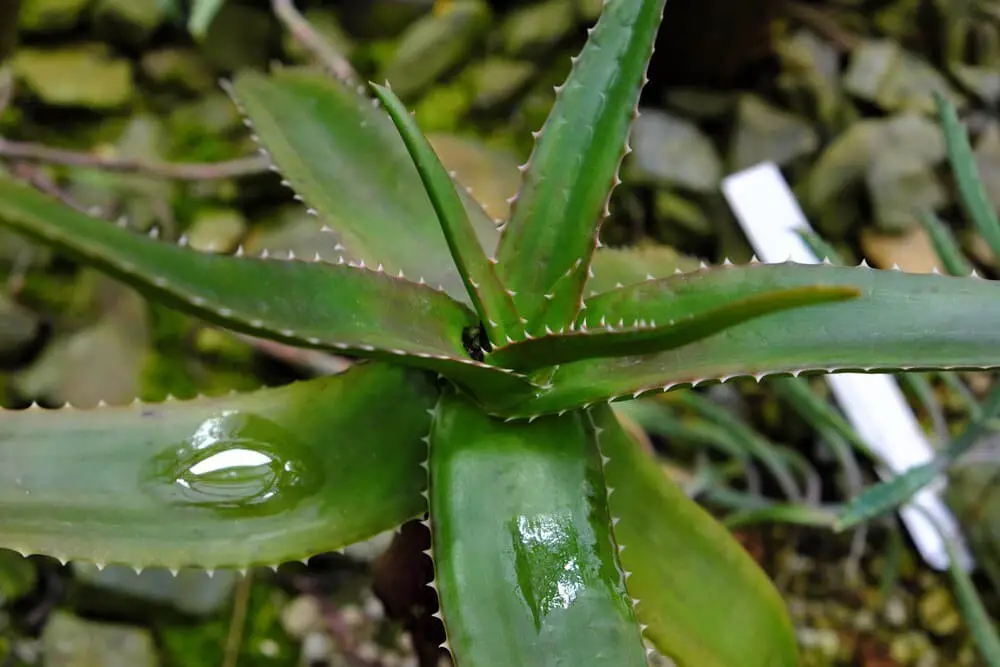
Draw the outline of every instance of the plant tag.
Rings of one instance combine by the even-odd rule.
[[[858,433],[883,460],[887,469],[877,470],[882,478],[890,477],[931,460],[934,452],[907,403],[894,377],[890,375],[848,374],[825,375],[837,401]],[[800,263],[820,263],[796,230],[810,230],[809,224],[777,166],[772,163],[762,163],[722,179],[722,191],[761,262],[771,263],[791,260]],[[900,515],[925,561],[936,570],[948,569],[949,559],[943,540],[935,527],[919,510],[928,511],[960,547],[958,553],[962,568],[971,569],[972,558],[966,547],[956,520],[939,495],[947,482],[942,475],[931,484],[924,488],[900,509]]]

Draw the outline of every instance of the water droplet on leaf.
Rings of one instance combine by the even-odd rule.
[[[144,469],[144,484],[151,492],[172,504],[244,516],[264,516],[288,509],[319,489],[323,480],[320,466],[311,451],[292,434],[275,422],[257,415],[236,411],[228,411],[204,420],[191,436],[156,455]]]

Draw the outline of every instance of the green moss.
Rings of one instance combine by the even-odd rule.
[[[416,119],[425,133],[435,132],[452,131],[457,129],[471,108],[472,98],[470,92],[465,86],[455,84],[435,87],[422,98],[414,107]]]
[[[43,102],[52,106],[69,107],[84,107],[92,109],[114,109],[124,106],[134,94],[131,61],[113,57],[103,44],[85,44],[54,49],[20,49],[11,61],[17,78]]]
[[[285,632],[280,624],[280,612],[286,601],[285,595],[268,581],[261,581],[253,584],[247,611],[246,624],[242,637],[237,663],[242,667],[291,667],[298,664],[299,650]],[[226,610],[208,621],[197,624],[163,623],[158,629],[158,636],[164,667],[217,667],[222,664],[231,622],[230,611]]]

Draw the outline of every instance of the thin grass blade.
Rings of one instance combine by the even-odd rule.
[[[804,496],[800,489],[793,472],[780,455],[781,448],[775,443],[771,442],[746,424],[709,399],[692,391],[682,391],[670,396],[673,403],[691,410],[701,418],[717,426],[727,432],[734,443],[754,459],[758,460],[773,477],[787,497],[792,500],[802,500]]]
[[[878,459],[870,447],[844,417],[827,402],[815,394],[803,378],[776,377],[769,380],[770,385],[809,423],[815,427],[828,429],[870,459]]]
[[[944,268],[951,276],[969,276],[974,269],[961,250],[953,234],[944,221],[931,211],[921,211],[918,217],[931,242],[936,254],[940,259]]]
[[[819,507],[814,507],[798,504],[777,504],[769,507],[742,510],[732,513],[723,520],[723,524],[730,529],[734,529],[762,523],[782,523],[824,528],[829,528],[834,524],[837,515],[833,511]]]
[[[1000,221],[987,195],[980,176],[975,156],[970,145],[967,134],[959,119],[954,105],[943,95],[935,93],[935,102],[942,124],[948,158],[958,189],[963,208],[996,257],[1000,259]]]
[[[949,572],[952,579],[956,599],[978,649],[988,667],[1000,667],[1000,636],[997,632],[993,619],[980,598],[970,576],[963,568],[958,553],[958,548],[952,536],[947,533],[930,513],[924,512],[927,519],[933,523],[941,536],[949,557]]]
[[[930,483],[953,462],[973,447],[989,426],[991,420],[1000,414],[1000,384],[997,384],[984,403],[980,417],[970,422],[956,438],[932,461],[912,468],[890,480],[869,487],[858,496],[851,500],[839,514],[835,526],[838,531],[847,529],[881,515],[895,510]]]

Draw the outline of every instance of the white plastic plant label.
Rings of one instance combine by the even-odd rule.
[[[884,477],[903,472],[912,467],[930,461],[933,451],[894,378],[890,375],[832,374],[825,378],[844,413],[860,435],[885,462],[888,469],[877,471]],[[778,168],[773,163],[763,163],[724,178],[722,186],[723,193],[761,262],[782,262],[790,260],[801,263],[816,263],[820,262],[798,233],[811,228]],[[947,481],[942,477],[916,495],[900,511],[901,518],[926,562],[935,569],[942,570],[948,568],[949,560],[945,546],[936,528],[916,506],[932,515],[939,525],[953,537],[960,548],[961,565],[968,570],[973,561],[964,543],[956,520],[939,495]]]

